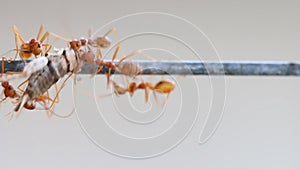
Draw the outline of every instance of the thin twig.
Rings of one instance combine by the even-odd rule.
[[[185,61],[162,61],[158,62],[146,61],[134,61],[134,63],[139,64],[143,70],[142,74],[149,75],[162,75],[166,74],[183,75],[209,75],[244,76],[300,76],[300,62],[242,62],[238,61],[234,62],[215,62]],[[21,72],[25,66],[25,62],[19,61],[10,62],[5,61],[5,72]],[[81,69],[80,74],[91,74],[93,70],[96,70],[97,66],[95,65],[92,69],[91,65],[85,64]],[[104,67],[103,71],[99,72],[99,74],[104,74],[108,70]],[[117,74],[119,72],[111,72]],[[0,71],[1,69],[1,63],[0,65]]]

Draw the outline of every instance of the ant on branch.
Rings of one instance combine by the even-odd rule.
[[[135,82],[131,82],[125,87],[120,86],[119,84],[112,80],[114,92],[117,95],[123,95],[127,93],[127,91],[130,95],[131,96],[138,90],[144,90],[145,92],[145,102],[147,103],[149,100],[149,92],[152,91],[156,102],[159,107],[162,107],[166,102],[169,97],[170,93],[175,89],[175,84],[172,82],[166,80],[162,80],[155,84],[150,83],[152,82],[145,82],[143,81],[139,83],[139,84]],[[166,97],[162,103],[163,104],[160,104],[156,95],[156,93],[166,94]]]

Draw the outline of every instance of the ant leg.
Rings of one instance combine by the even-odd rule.
[[[5,101],[8,97],[7,96],[5,97],[4,98],[0,100],[0,104]],[[1,93],[2,96],[3,92],[3,90]]]
[[[46,101],[43,99],[47,99],[45,98],[39,98],[38,96],[38,100],[39,99],[37,103],[41,105],[43,108],[36,107],[33,109],[38,110],[43,110],[47,111],[47,116],[50,120],[52,117],[53,111],[48,108],[47,105]],[[41,102],[43,103],[40,103]]]
[[[99,73],[103,68],[103,65],[99,66],[99,67],[95,73],[93,73],[92,77]]]
[[[55,85],[56,94],[54,99],[50,98],[49,95],[48,90],[46,94],[46,95],[39,96],[41,97],[40,100],[41,101],[44,103],[44,107],[45,109],[43,110],[47,110],[48,119],[49,117],[50,119],[53,115],[60,118],[66,118],[70,117],[74,112],[75,110],[74,106],[71,112],[66,115],[60,115],[54,112],[56,111],[52,110],[54,109],[54,104],[58,103],[59,102],[58,98],[59,100],[59,96],[58,94],[64,86],[66,81],[70,76],[63,82],[63,83],[59,89],[58,88],[56,84]],[[51,105],[50,107],[47,107],[47,104],[45,100],[47,100],[53,103]]]
[[[36,108],[36,110],[45,110],[47,111],[47,115],[49,119],[53,116],[51,115],[56,115],[56,114],[51,108],[47,107],[47,106],[49,102],[49,101],[53,103],[57,103],[57,101],[49,97],[49,94],[47,90],[46,94],[40,96],[36,99],[40,105],[44,107],[43,109]],[[41,102],[44,104],[39,103]],[[47,99],[47,103],[46,101]],[[59,116],[58,114],[57,116]]]
[[[107,88],[109,86],[110,82],[110,77],[112,68],[110,67],[108,68],[107,79]],[[113,61],[116,57],[120,47],[120,45],[118,45],[115,50],[112,60],[112,63]],[[103,68],[103,64],[101,63],[99,63],[99,67],[95,73],[94,72],[93,76],[100,72]],[[101,60],[103,59],[101,58],[100,58]],[[101,51],[100,52],[101,54]]]
[[[107,89],[109,87],[110,81],[110,77],[112,68],[108,68],[108,73],[106,74],[107,82]]]
[[[136,50],[127,55],[123,57],[118,61],[116,65],[120,65],[123,61],[131,57],[141,53],[141,50]]]
[[[16,53],[14,59],[14,61],[17,57],[19,53],[19,47],[18,38],[16,34],[15,35],[15,39]]]
[[[120,43],[120,38],[117,30],[115,29],[117,28],[112,28],[103,36],[108,36],[108,33],[109,35],[112,31],[113,32],[115,40],[116,40],[116,43]],[[121,54],[124,55],[125,55],[125,51],[124,53],[123,48],[121,48],[120,51]]]
[[[42,44],[43,47],[45,47],[44,51],[46,52],[41,54],[43,55],[41,56],[44,56],[51,50],[52,46],[51,44],[47,43],[46,44]]]
[[[52,100],[56,103],[59,103],[59,96],[56,96],[58,97],[54,100]],[[56,83],[55,84],[55,91],[58,92],[58,87]]]
[[[169,98],[170,93],[168,93],[162,103],[162,107],[163,106],[167,103],[166,102]]]
[[[49,46],[45,48],[45,52],[46,50],[45,54],[49,52],[51,50],[52,46],[53,45],[49,43],[49,37],[47,34],[46,43],[46,44],[50,45]],[[45,34],[48,33],[47,31]]]
[[[153,91],[153,95],[156,102],[157,107],[160,108],[163,106],[159,103],[159,101],[155,91]]]
[[[112,68],[110,67],[108,68],[107,79],[107,89],[109,87],[110,81],[111,72]],[[119,43],[118,44],[118,45],[115,50],[114,54],[112,58],[112,64],[114,60],[115,60],[120,48],[121,47]]]
[[[40,40],[38,39],[39,42],[43,44],[41,45],[45,47],[44,50],[45,51],[47,51],[44,53],[48,53],[50,50],[52,46],[49,42],[49,38],[50,34],[49,32],[45,32],[45,33]],[[44,45],[43,42],[46,38],[46,42]]]
[[[106,37],[113,32],[116,39],[118,39],[118,35],[116,29],[114,28],[112,28],[108,30],[103,36],[104,37]]]
[[[5,61],[6,59],[8,63],[12,62],[12,61],[16,60],[17,54],[15,55],[14,59],[8,58],[6,56],[11,53],[15,51],[19,52],[18,51],[18,49],[14,49],[10,50],[2,54],[1,53],[1,58],[5,58]]]
[[[113,33],[114,38],[117,44],[120,45],[120,38],[117,30],[115,29],[117,28],[112,28],[106,32],[103,36],[103,37],[107,37],[109,34]],[[123,52],[123,48],[120,48],[120,52],[122,55],[126,55],[124,51]]]
[[[20,84],[17,88],[21,93],[24,93],[26,91],[23,89],[20,88],[26,84],[27,85],[28,80],[26,80]]]
[[[53,100],[56,100],[58,96],[58,95],[64,86],[66,82],[73,74],[72,72],[63,82],[59,88],[58,91],[57,90],[55,96]],[[52,108],[55,102],[52,102],[51,107],[50,105],[50,110]]]
[[[112,63],[116,58],[118,53],[121,46],[119,42],[116,48],[112,58]]]
[[[149,90],[147,86],[145,89],[145,102],[148,103],[149,99]]]
[[[26,43],[20,34],[16,26],[14,24],[13,29],[13,30],[18,39],[20,40],[22,44],[25,44]]]
[[[153,91],[153,94],[158,108],[163,108],[169,98],[170,93],[167,93],[166,97],[164,99],[161,104],[159,102],[155,91]]]
[[[22,45],[26,44],[26,43],[19,32],[16,26],[14,24],[13,29],[13,30],[15,34],[15,38],[16,50],[17,52],[15,56],[14,61],[16,59],[18,54],[19,54],[20,50],[19,52],[19,41],[21,41]],[[22,60],[23,60],[22,56],[21,59]]]
[[[41,24],[37,35],[36,40],[40,42],[43,42],[39,40],[41,39],[40,38],[44,28],[44,26],[45,25]]]
[[[64,37],[51,32],[46,32],[45,34],[49,34],[49,35],[46,35],[46,36],[50,36],[50,35],[58,39],[64,40],[62,40],[68,42],[71,40]],[[45,36],[45,35],[44,36]]]
[[[103,59],[102,52],[101,53],[101,48],[99,47],[97,47],[97,51],[96,55],[99,59]]]
[[[116,41],[116,43],[120,43],[120,39],[118,34],[118,30],[117,32],[116,28],[112,28],[106,32],[103,36],[103,37],[107,37],[109,34],[113,33],[114,37],[114,38]],[[120,51],[122,55],[125,55],[125,53],[121,47],[121,51]]]

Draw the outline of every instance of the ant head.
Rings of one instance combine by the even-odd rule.
[[[32,39],[29,43],[30,49],[35,56],[36,56],[42,53],[42,50],[40,42],[39,43],[36,39]]]
[[[73,40],[72,40],[69,42],[70,48],[76,51],[80,50],[79,49],[82,45],[80,40],[75,39]]]
[[[106,36],[104,37],[100,37],[96,38],[96,44],[101,47],[104,48],[108,48],[111,44],[111,40]]]
[[[32,110],[36,108],[36,103],[34,102],[30,102],[32,103],[25,103],[24,106],[25,109]]]
[[[3,81],[5,82],[1,82],[3,83],[1,84],[3,88],[7,88],[9,85],[10,84],[6,81]]]
[[[86,46],[88,42],[88,40],[82,37],[80,40],[81,46]]]

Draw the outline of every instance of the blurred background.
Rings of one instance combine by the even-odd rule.
[[[104,77],[92,78],[81,76],[74,93],[70,79],[60,96],[60,102],[56,108],[57,113],[66,114],[72,110],[74,99],[78,114],[66,119],[54,118],[49,120],[43,111],[23,111],[19,118],[8,121],[4,114],[14,108],[8,101],[1,107],[0,138],[0,164],[1,168],[97,168],[235,168],[300,168],[298,157],[300,153],[299,114],[300,80],[296,77],[164,77],[176,81],[179,87],[168,100],[162,121],[156,126],[148,125],[136,126],[133,130],[131,125],[123,124],[114,107],[121,108],[121,112],[127,108],[121,107],[131,99],[140,112],[149,108],[136,103],[143,98],[143,93],[138,94],[136,98],[125,97],[125,100],[114,100],[113,104],[108,101],[111,97],[95,100],[89,95],[110,93],[106,89]],[[4,53],[15,47],[14,35],[11,26],[16,25],[26,41],[36,36],[41,23],[45,24],[45,30],[70,38],[87,37],[87,32],[92,26],[96,36],[103,34],[111,27],[115,27],[121,39],[130,39],[122,43],[122,52],[127,54],[136,49],[156,48],[149,55],[157,59],[156,52],[165,56],[165,61],[174,58],[178,60],[249,61],[299,61],[300,27],[299,19],[300,13],[298,1],[272,1],[268,0],[256,1],[242,0],[214,1],[183,1],[179,2],[169,1],[94,1],[90,0],[80,1],[59,1],[55,0],[44,2],[31,0],[19,2],[6,0],[1,2],[0,19],[0,40],[1,44],[0,53]],[[166,153],[152,158],[135,160],[116,155],[119,151],[101,147],[98,143],[111,137],[101,127],[101,122],[96,117],[98,111],[105,113],[115,129],[133,137],[150,137],[163,131],[176,117],[167,115],[172,113],[176,114],[199,111],[198,118],[190,133],[188,132],[194,121],[189,118],[186,127],[187,136]],[[225,106],[223,118],[213,137],[203,144],[198,144],[200,132],[209,111],[217,120],[223,113],[223,102]],[[203,33],[195,31],[194,27],[179,18],[163,15],[131,17],[111,23],[115,19],[139,12],[161,12],[184,18],[199,28]],[[197,52],[197,56],[180,43],[167,36],[145,36],[131,35],[140,31],[159,32],[163,35],[168,34],[178,37],[188,44]],[[59,47],[65,46],[66,42],[59,40],[53,44]],[[122,142],[119,146],[131,149],[139,149]],[[88,101],[78,90],[84,90],[92,101]],[[156,82],[160,77],[146,77],[150,81]],[[175,107],[183,102],[185,110]],[[192,94],[195,90],[199,91],[192,97],[186,93]],[[218,109],[214,110],[214,103],[216,99]],[[108,56],[113,50],[107,49]],[[119,140],[109,140],[117,144]],[[163,50],[175,53],[173,55]],[[191,113],[191,118],[197,115]],[[16,81],[16,85],[22,81]]]

